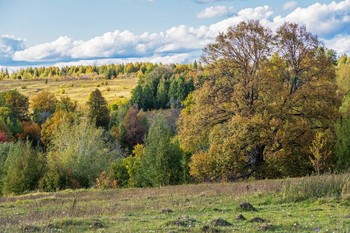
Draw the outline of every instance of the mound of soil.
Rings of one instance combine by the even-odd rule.
[[[257,211],[257,210],[254,206],[247,202],[242,202],[239,206],[241,210],[246,211]]]
[[[235,219],[235,220],[242,221],[246,220],[246,218],[241,214],[240,214],[236,216]]]
[[[180,227],[192,227],[197,221],[196,219],[188,217],[181,217],[175,220],[176,221],[171,221],[166,224],[167,226],[172,225]]]
[[[249,221],[249,222],[253,223],[254,222],[262,223],[269,222],[267,220],[259,217],[254,217],[254,218]]]
[[[162,208],[161,211],[162,213],[167,214],[171,213],[174,211],[168,208]]]
[[[220,230],[207,225],[206,225],[201,228],[201,232],[206,233],[218,233],[222,232]]]
[[[219,218],[212,220],[211,223],[213,226],[232,226],[232,224],[225,220],[220,218]]]

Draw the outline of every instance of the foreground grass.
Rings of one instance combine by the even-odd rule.
[[[208,184],[188,185],[156,188],[134,189],[100,190],[68,190],[55,193],[38,193],[4,198],[0,199],[0,232],[234,232],[350,232],[350,203],[348,183],[350,175],[342,175],[283,180]],[[241,202],[248,202],[255,207],[257,211],[245,211],[239,207]],[[219,218],[223,219],[233,225],[227,226],[218,226],[212,221]],[[263,218],[267,222],[250,222],[255,217]],[[243,214],[246,220],[236,220],[235,216]],[[321,184],[336,182],[332,187],[326,187]],[[315,193],[309,191],[312,186],[319,190]],[[322,192],[322,187],[333,190]],[[318,196],[321,191],[323,197]]]
[[[127,78],[119,78],[110,80],[100,79],[48,79],[48,82],[46,83],[45,79],[37,80],[0,80],[0,90],[4,91],[16,89],[23,94],[30,98],[35,95],[42,90],[47,90],[55,94],[58,98],[62,96],[69,96],[72,100],[76,100],[80,104],[85,103],[88,99],[89,94],[97,88],[101,91],[103,95],[109,103],[119,99],[129,98],[131,94],[131,90],[136,86],[137,82],[137,77],[129,77]]]

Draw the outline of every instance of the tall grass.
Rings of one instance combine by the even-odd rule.
[[[294,202],[308,200],[313,200],[319,198],[331,197],[332,198],[348,198],[350,195],[350,174],[344,174],[338,175],[330,174],[332,175],[313,176],[300,178],[296,179],[292,179],[285,182],[282,188],[282,193],[284,201],[289,201]]]

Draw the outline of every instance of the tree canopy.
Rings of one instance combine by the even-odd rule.
[[[335,84],[335,71],[332,58],[327,55],[327,51],[317,39],[317,37],[306,31],[305,27],[290,23],[283,24],[275,33],[263,26],[257,21],[248,21],[229,28],[226,33],[222,33],[216,38],[216,42],[205,47],[202,60],[206,65],[207,78],[201,87],[195,90],[186,108],[181,115],[179,125],[180,130],[179,136],[182,147],[192,153],[206,152],[215,160],[215,179],[234,180],[238,178],[252,175],[258,176],[270,176],[266,173],[294,176],[310,172],[309,147],[317,131],[332,128],[332,124],[337,117],[337,111],[340,103]]]

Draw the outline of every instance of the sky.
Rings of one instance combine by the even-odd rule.
[[[305,25],[309,31],[316,35],[327,47],[336,50],[339,55],[346,54],[350,55],[350,0],[303,0],[299,1],[263,0],[256,1],[250,0],[0,0],[0,68],[6,67],[10,69],[17,69],[21,67],[54,65],[58,66],[119,63],[142,61],[169,63],[189,63],[199,59],[203,48],[208,44],[214,42],[216,36],[221,32],[225,32],[228,27],[233,26],[242,21],[251,19],[259,20],[261,24],[274,30],[287,21]]]

